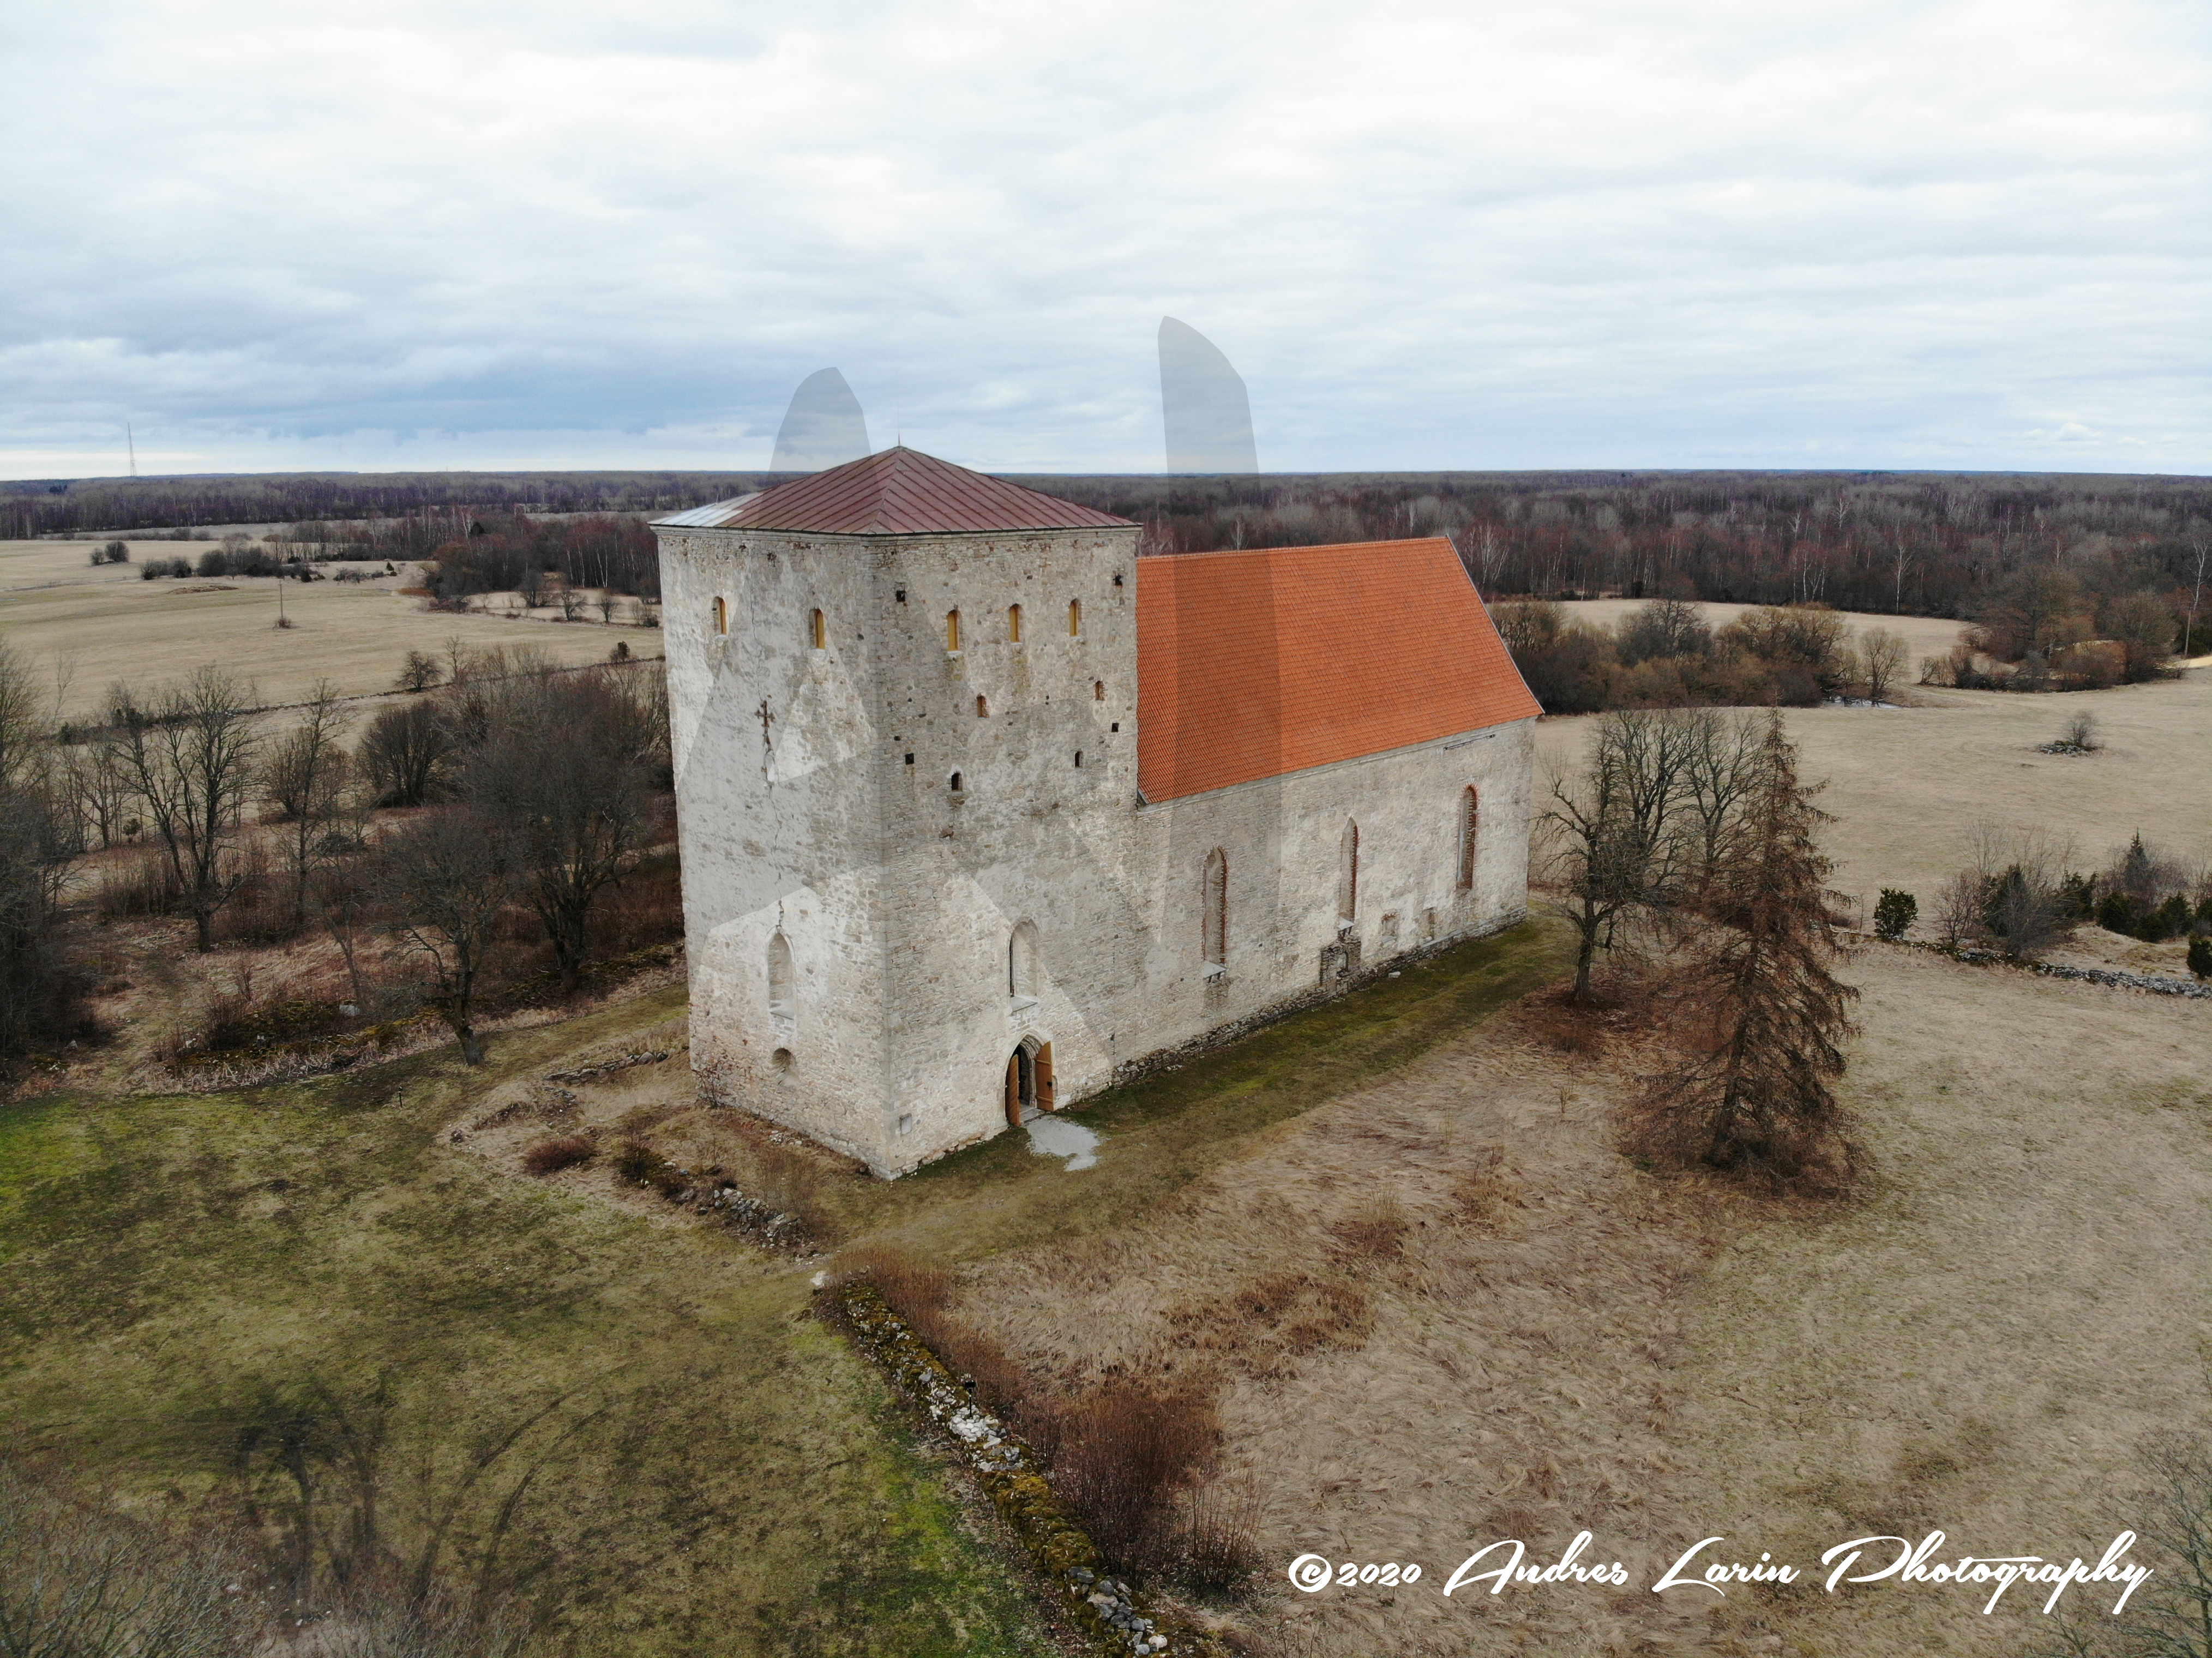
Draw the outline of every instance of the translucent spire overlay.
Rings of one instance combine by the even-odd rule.
[[[860,459],[872,452],[861,406],[838,368],[824,367],[806,378],[796,390],[778,434],[770,465],[772,471],[816,471]]]
[[[1163,317],[1158,332],[1167,471],[1170,474],[1254,474],[1258,471],[1249,402],[1245,384],[1224,354],[1200,333],[1172,317]]]

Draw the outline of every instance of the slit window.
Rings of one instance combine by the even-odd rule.
[[[1202,892],[1202,944],[1205,963],[1209,968],[1225,968],[1227,906],[1226,866],[1225,852],[1217,847],[1208,856],[1204,865]]]
[[[1339,918],[1341,924],[1349,925],[1357,920],[1359,853],[1359,831],[1356,822],[1347,821],[1340,841]]]
[[[1474,884],[1477,859],[1479,825],[1479,799],[1477,789],[1471,785],[1464,789],[1461,797],[1458,829],[1458,862],[1457,885],[1462,890],[1470,890]]]
[[[1105,688],[1103,681],[1095,681],[1093,689],[1094,694],[1094,701],[1103,701],[1105,697]]]
[[[1019,643],[1022,640],[1022,605],[1016,604],[1010,607],[1008,612],[1008,636],[1010,642]]]
[[[975,711],[977,718],[988,718],[989,711],[987,696],[979,694],[975,700]]]
[[[1079,750],[1074,752],[1074,767],[1080,769],[1083,765],[1083,756],[1082,751]]]
[[[769,1011],[773,1018],[787,1021],[793,1017],[793,976],[792,951],[785,936],[779,931],[770,939],[768,952],[768,972]]]
[[[963,777],[960,772],[957,771],[951,774],[950,784],[950,791],[954,793],[963,793]]]
[[[726,635],[728,632],[728,607],[726,600],[720,596],[713,599],[713,617],[714,630],[718,635]]]
[[[827,649],[827,633],[824,612],[817,608],[810,612],[810,632],[812,648],[817,650]]]
[[[946,648],[950,651],[960,651],[961,646],[960,612],[956,609],[947,613],[946,619]]]
[[[1079,636],[1081,629],[1081,607],[1079,600],[1071,600],[1068,608],[1068,632],[1071,637]]]

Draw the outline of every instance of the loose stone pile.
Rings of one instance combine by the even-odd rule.
[[[670,1050],[661,1049],[647,1052],[637,1052],[564,1072],[549,1073],[548,1080],[556,1083],[571,1083],[586,1081],[615,1072],[640,1066],[662,1062],[670,1057]]]

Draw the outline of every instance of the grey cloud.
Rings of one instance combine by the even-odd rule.
[[[392,434],[465,458],[470,434],[550,453],[639,455],[661,431],[682,465],[766,463],[792,386],[827,360],[912,442],[982,465],[1156,469],[1164,448],[1152,325],[1166,311],[1233,342],[1267,460],[1275,467],[1659,464],[2038,465],[2063,428],[2069,464],[2201,470],[2207,442],[2205,42],[2172,11],[2076,8],[1992,36],[1966,3],[1772,9],[1691,0],[1665,10],[1584,0],[1529,15],[1398,6],[1007,11],[983,7],[548,6],[522,24],[489,4],[295,7],[236,0],[215,15],[151,5],[12,29],[0,147],[33,161],[0,174],[0,467],[33,473],[135,420],[144,447],[243,465],[392,452]]]

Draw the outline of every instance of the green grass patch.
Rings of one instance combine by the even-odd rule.
[[[489,1073],[465,1074],[443,1054],[380,1067],[376,1074],[210,1096],[50,1099],[0,1117],[0,1429],[121,1491],[234,1512],[243,1480],[284,1481],[266,1448],[275,1424],[380,1422],[379,1522],[401,1557],[420,1550],[441,1512],[457,1514],[441,1546],[463,1580],[491,1559],[547,1624],[536,1649],[596,1654],[1012,1654],[1041,1649],[1035,1613],[1017,1577],[964,1528],[930,1469],[905,1439],[872,1371],[807,1315],[807,1278],[724,1235],[643,1222],[603,1204],[498,1175],[440,1131],[486,1084],[668,1012],[660,998],[501,1041]],[[512,1433],[515,1440],[471,1485],[471,1462]]]

